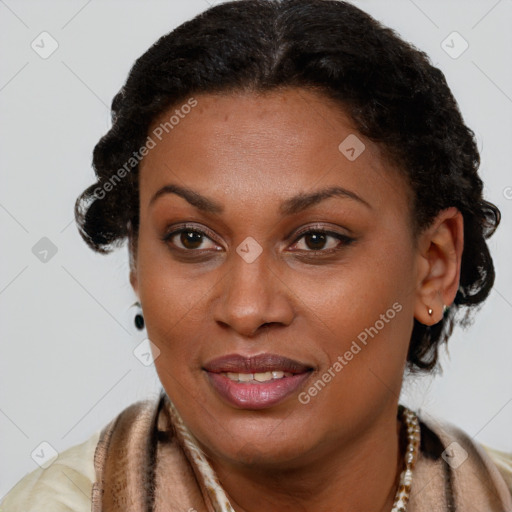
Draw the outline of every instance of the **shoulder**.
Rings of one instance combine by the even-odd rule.
[[[501,475],[505,481],[510,492],[512,493],[512,452],[505,452],[494,449],[485,445],[481,444],[482,447],[493,462],[499,470]]]
[[[53,463],[45,469],[39,468],[26,475],[11,489],[0,504],[0,512],[90,512],[94,486],[97,480],[95,457],[105,449],[104,445],[108,443],[113,430],[121,431],[136,420],[149,422],[155,413],[161,398],[137,401],[125,408],[106,425],[84,442],[73,446],[60,453]]]
[[[493,484],[499,492],[512,495],[512,453],[500,451],[489,447],[478,442],[467,433],[459,427],[441,419],[420,415],[420,422],[422,433],[422,447],[432,455],[436,452],[444,459],[449,466],[455,469],[464,465],[465,460],[469,459],[473,468],[473,472],[479,473],[480,480]],[[441,442],[440,449],[435,447],[437,439]]]
[[[91,490],[95,479],[94,462],[94,455],[100,434],[99,430],[83,443],[75,445],[60,453],[55,461],[45,469],[39,468],[33,471],[20,480],[4,498],[0,506],[3,512],[74,512],[91,511]]]

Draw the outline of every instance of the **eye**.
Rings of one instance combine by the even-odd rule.
[[[188,251],[210,250],[211,249],[218,250],[218,245],[208,236],[206,232],[195,227],[189,227],[185,226],[174,230],[163,237],[163,241],[181,250]],[[207,241],[211,242],[209,247]]]
[[[339,250],[354,241],[354,239],[344,234],[328,230],[324,228],[310,228],[298,234],[291,248],[292,251],[297,251],[309,253],[331,253]],[[162,239],[166,244],[179,251],[188,252],[218,251],[223,249],[213,241],[213,235],[209,236],[208,231],[199,228],[194,225],[189,226],[183,225],[164,235]]]
[[[353,238],[343,234],[334,232],[319,228],[315,228],[301,233],[293,244],[295,246],[300,246],[291,250],[296,250],[308,252],[324,252],[328,253],[333,252],[349,244],[353,241]],[[299,242],[303,241],[302,244]]]

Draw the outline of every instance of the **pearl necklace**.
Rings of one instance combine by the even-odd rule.
[[[235,512],[226,495],[213,469],[192,435],[184,424],[177,410],[172,402],[168,400],[169,409],[176,432],[189,459],[193,461],[202,477],[204,486],[209,494],[215,512]],[[405,426],[407,435],[407,446],[404,459],[404,468],[400,475],[398,487],[391,512],[406,512],[412,481],[412,474],[418,455],[420,444],[420,430],[419,421],[415,413],[404,406],[399,404],[398,415]]]
[[[391,512],[406,512],[407,506],[409,499],[412,481],[413,471],[419,453],[420,441],[420,430],[419,421],[415,413],[404,406],[399,405],[398,413],[403,423],[405,424],[407,433],[407,445],[405,455],[405,466],[400,475],[399,483],[395,498]]]

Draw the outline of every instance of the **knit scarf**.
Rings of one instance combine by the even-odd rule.
[[[234,512],[227,497],[207,459],[184,424],[178,412],[164,391],[163,392],[157,401],[137,402],[123,411],[102,430],[95,454],[94,463],[97,478],[92,490],[92,512]],[[421,438],[420,452],[415,467],[407,512],[512,512],[512,497],[499,471],[484,450],[465,433],[456,427],[428,422],[420,418]],[[460,448],[467,452],[467,459],[454,465],[446,453],[453,452],[464,453]]]

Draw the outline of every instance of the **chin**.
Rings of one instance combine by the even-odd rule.
[[[200,441],[207,447],[214,446],[216,455],[228,460],[235,465],[245,465],[258,466],[262,468],[288,465],[293,466],[298,461],[302,460],[304,456],[312,447],[305,445],[306,435],[302,433],[309,429],[301,429],[294,425],[287,424],[281,417],[278,421],[274,420],[271,425],[266,421],[264,426],[259,422],[254,420],[249,424],[240,421],[237,426],[225,422],[218,437],[211,430],[207,431],[207,438]]]

